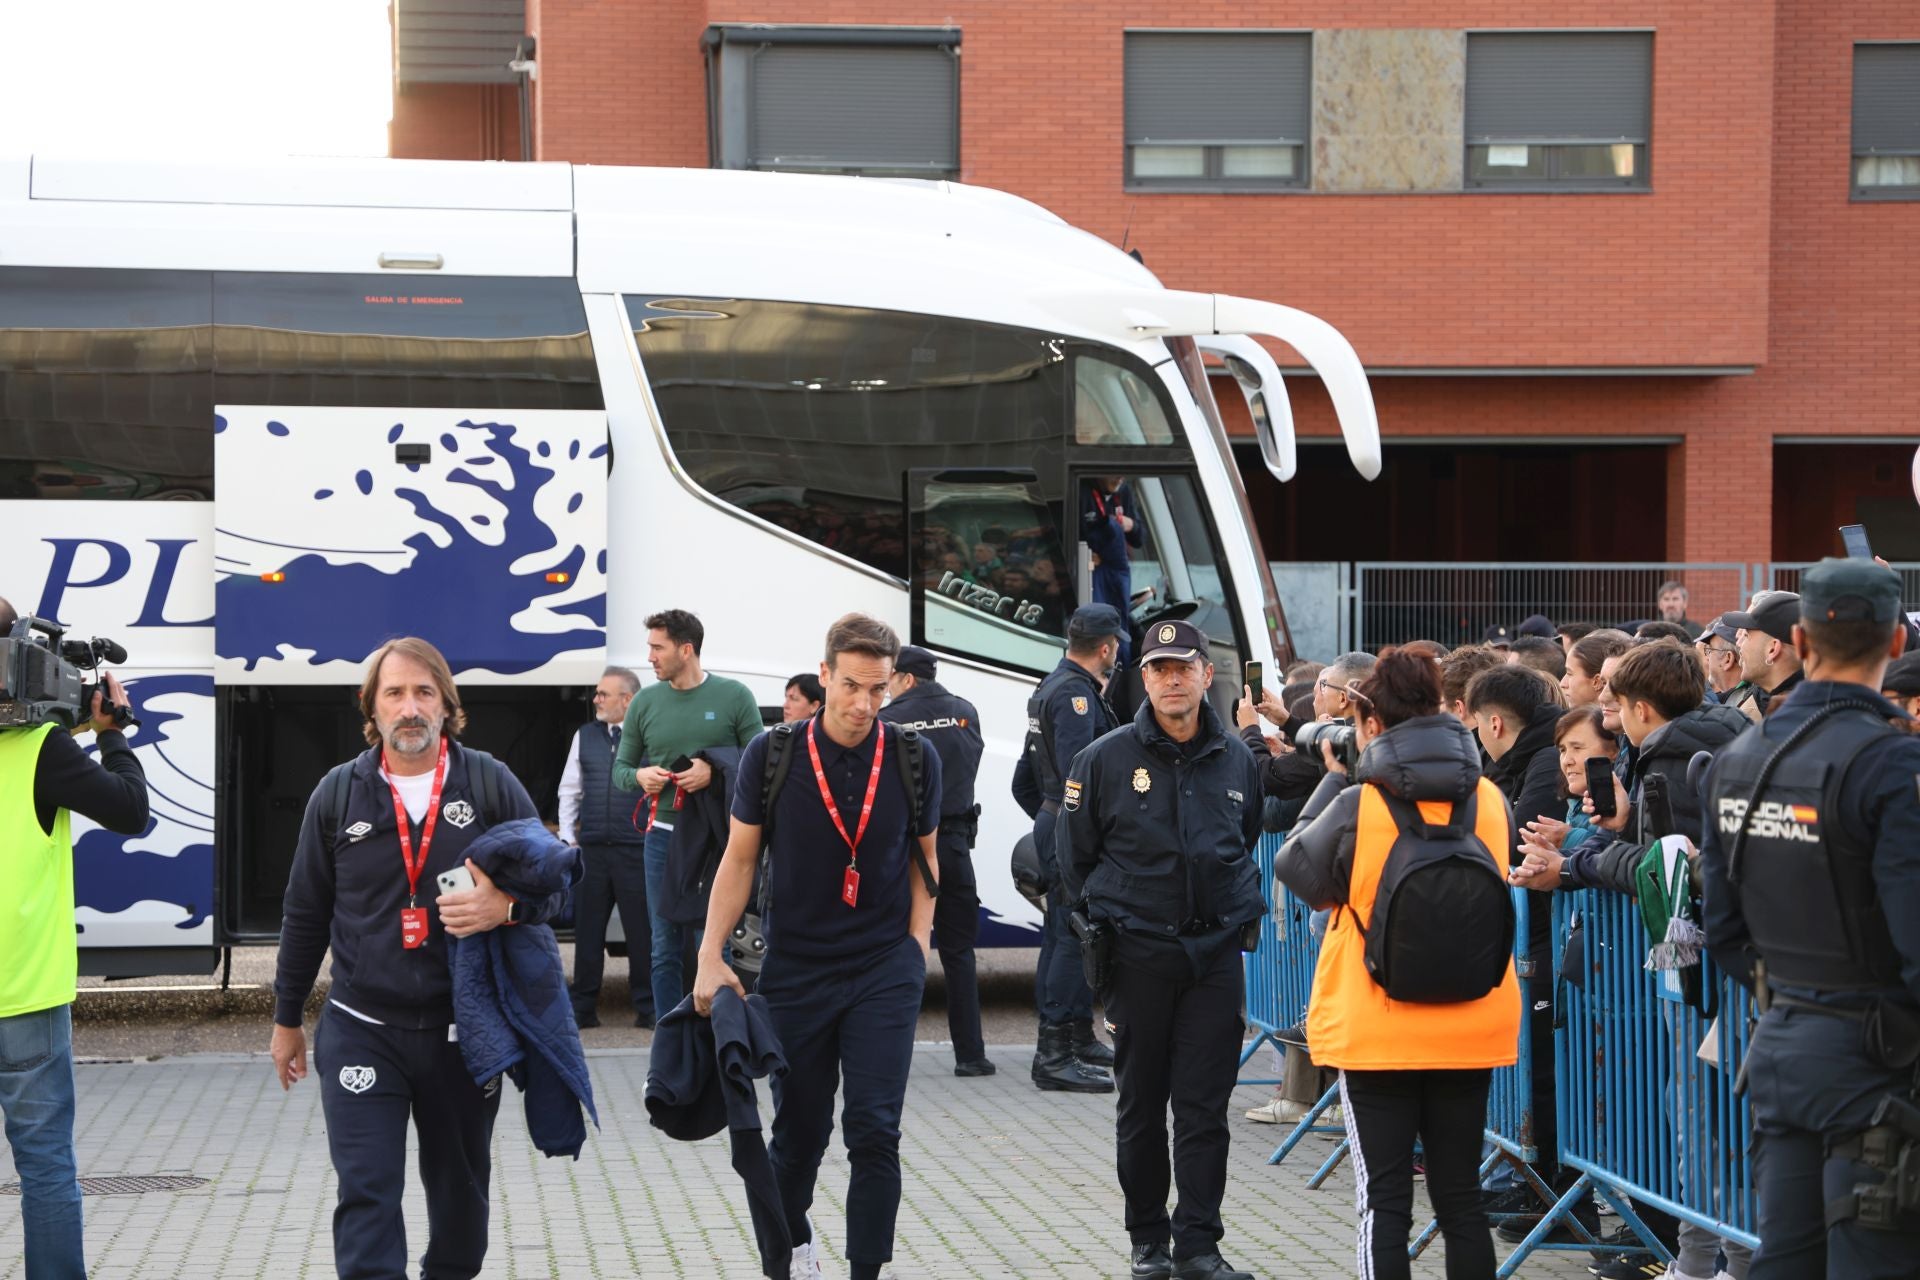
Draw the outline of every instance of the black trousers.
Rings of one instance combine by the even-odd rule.
[[[1411,1275],[1408,1252],[1413,1206],[1413,1156],[1416,1138],[1422,1147],[1428,1190],[1445,1242],[1446,1280],[1492,1280],[1496,1270],[1495,1253],[1480,1204],[1478,1173],[1491,1077],[1490,1070],[1435,1070],[1341,1072],[1341,1090],[1355,1182],[1358,1219],[1358,1272],[1366,1280],[1404,1280]]]
[[[631,1001],[636,1015],[652,1018],[656,1014],[651,982],[651,930],[647,902],[643,849],[642,845],[581,845],[584,877],[575,890],[575,954],[571,998],[576,1011],[589,1011],[596,1006],[603,978],[607,924],[617,905],[627,945]]]
[[[1114,980],[1103,1001],[1114,1042],[1117,1101],[1116,1135],[1118,1174],[1125,1201],[1125,1224],[1132,1244],[1167,1244],[1182,1259],[1214,1250],[1223,1232],[1220,1210],[1225,1188],[1230,1144],[1228,1105],[1238,1070],[1245,975],[1236,935],[1186,941],[1139,938],[1123,933],[1116,938]],[[1167,1116],[1170,1102],[1173,1119],[1172,1158],[1169,1162]],[[1167,1207],[1170,1182],[1179,1194],[1171,1218]]]
[[[1069,909],[1057,887],[1048,893],[1036,977],[1036,1005],[1040,1024],[1054,1025],[1092,1018],[1093,995],[1086,982],[1078,942],[1068,923]],[[1057,873],[1053,869],[1053,840],[1058,816],[1043,809],[1035,818],[1034,835],[1043,868],[1058,885]]]
[[[961,830],[950,833],[942,827],[937,844],[940,891],[935,901],[934,942],[942,962],[946,985],[948,1022],[957,1062],[977,1061],[985,1056],[975,952],[980,927],[979,902],[976,879],[971,857],[972,831]]]
[[[1863,1048],[1861,1023],[1777,1004],[1760,1021],[1746,1059],[1753,1126],[1751,1154],[1757,1192],[1760,1245],[1749,1270],[1749,1280],[1901,1280],[1920,1276],[1920,1230],[1891,1231],[1867,1229],[1856,1218],[1827,1226],[1826,1202],[1850,1194],[1857,1184],[1880,1182],[1882,1175],[1857,1161],[1827,1153],[1829,1143],[1849,1138],[1868,1127],[1873,1110],[1887,1093],[1906,1094],[1913,1072],[1874,1065]]]
[[[342,1280],[405,1280],[408,1250],[402,1208],[409,1117],[419,1138],[419,1170],[427,1201],[428,1244],[420,1263],[420,1280],[469,1280],[480,1272],[487,1248],[491,1137],[503,1083],[498,1077],[484,1089],[474,1083],[446,1027],[419,1031],[369,1024],[329,1005],[315,1034],[314,1055],[330,1152],[340,1187],[332,1224],[337,1273]]]

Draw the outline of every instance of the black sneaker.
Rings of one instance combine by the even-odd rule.
[[[1510,1243],[1521,1243],[1530,1235],[1544,1215],[1544,1211],[1508,1219],[1495,1228],[1498,1237]],[[1567,1218],[1562,1217],[1543,1239],[1541,1243],[1585,1243],[1584,1238],[1577,1234]],[[1600,1237],[1597,1212],[1590,1202],[1574,1211],[1572,1217],[1583,1225],[1596,1242]]]
[[[1670,1274],[1665,1263],[1644,1256],[1639,1258],[1626,1257],[1616,1258],[1597,1269],[1589,1268],[1592,1274],[1602,1280],[1660,1280]]]
[[[1498,1191],[1482,1190],[1480,1208],[1488,1217],[1503,1217],[1517,1215],[1528,1215],[1536,1220],[1544,1213],[1545,1207],[1534,1190],[1525,1183]]]
[[[996,1074],[997,1068],[993,1062],[984,1058],[956,1063],[954,1070],[954,1076],[965,1078],[988,1077]]]
[[[1231,1268],[1216,1250],[1209,1253],[1175,1261],[1171,1280],[1255,1280],[1253,1274]]]
[[[591,1009],[584,1010],[576,1008],[573,1013],[578,1028],[588,1028],[597,1027],[602,1024],[595,1011]]]
[[[1168,1246],[1164,1244],[1139,1244],[1132,1247],[1130,1276],[1135,1280],[1172,1280],[1172,1262]]]
[[[656,1020],[653,1015],[642,1013],[636,1013],[633,1024],[635,1028],[649,1030],[656,1029]]]
[[[1604,1247],[1589,1250],[1591,1260],[1589,1272],[1597,1277],[1608,1266],[1621,1261],[1620,1249],[1643,1250],[1645,1245],[1631,1227],[1622,1224],[1598,1238],[1598,1244]],[[1662,1233],[1656,1230],[1655,1235],[1670,1252],[1677,1249],[1677,1239],[1669,1239]],[[1663,1268],[1653,1273],[1657,1275],[1665,1273]]]

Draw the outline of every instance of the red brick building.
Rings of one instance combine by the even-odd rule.
[[[1910,0],[1557,0],[1317,0],[1287,3],[921,0],[395,0],[400,69],[391,150],[404,157],[543,159],[599,164],[784,166],[768,139],[815,127],[781,112],[779,92],[849,93],[833,142],[793,166],[930,173],[1015,192],[1142,254],[1168,286],[1269,298],[1322,315],[1348,335],[1373,375],[1388,464],[1371,486],[1354,477],[1338,449],[1303,448],[1301,478],[1284,489],[1241,459],[1273,558],[1799,560],[1835,548],[1834,526],[1861,518],[1889,557],[1920,559],[1920,519],[1908,478],[1920,417],[1920,8]],[[1308,374],[1288,379],[1302,440],[1333,437],[1330,406]],[[477,29],[525,59],[514,74],[487,52],[464,74],[443,55]],[[950,118],[902,161],[913,124]],[[863,137],[888,155],[846,159]]]

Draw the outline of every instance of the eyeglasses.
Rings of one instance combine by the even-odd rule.
[[[1364,704],[1370,712],[1374,705],[1372,700],[1359,690],[1356,684],[1349,682],[1341,690],[1348,698],[1358,703]]]

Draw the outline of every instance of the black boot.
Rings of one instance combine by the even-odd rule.
[[[1075,1059],[1086,1065],[1110,1070],[1114,1066],[1115,1058],[1112,1050],[1096,1038],[1091,1018],[1076,1019],[1069,1023],[1072,1053]]]
[[[1164,1244],[1143,1244],[1134,1246],[1131,1252],[1131,1280],[1170,1280],[1172,1273],[1172,1262],[1168,1246]]]
[[[1185,1259],[1175,1258],[1173,1262],[1173,1280],[1255,1280],[1252,1274],[1232,1268],[1216,1250],[1208,1253]]]
[[[1031,1079],[1041,1091],[1060,1091],[1090,1093],[1110,1093],[1116,1088],[1108,1072],[1078,1062],[1072,1054],[1071,1029],[1067,1024],[1043,1024],[1040,1028],[1038,1045],[1031,1069]]]

